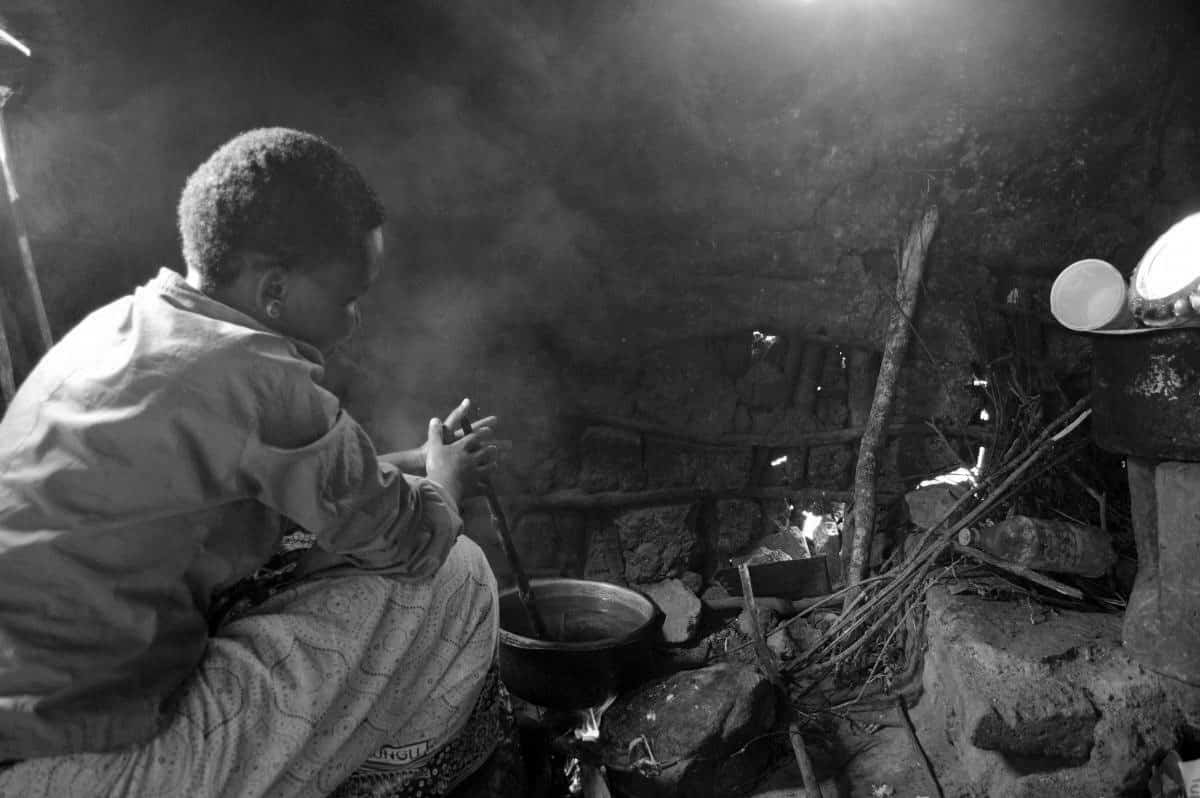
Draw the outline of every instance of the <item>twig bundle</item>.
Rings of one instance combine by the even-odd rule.
[[[955,503],[901,564],[884,574],[858,584],[859,590],[838,619],[814,647],[790,663],[789,670],[812,669],[824,672],[852,662],[882,642],[885,649],[907,616],[921,600],[928,585],[942,576],[940,571],[935,572],[940,557],[950,550],[959,531],[984,517],[1024,484],[1037,464],[1045,465],[1046,455],[1058,446],[1090,411],[1087,407],[1090,397],[1084,397],[1048,425],[1016,454],[1010,449],[994,466],[994,470]],[[873,677],[882,656],[882,651],[868,680]]]

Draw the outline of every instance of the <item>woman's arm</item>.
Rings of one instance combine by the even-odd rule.
[[[418,447],[411,449],[379,454],[378,460],[394,466],[403,473],[421,476],[427,476],[426,463],[429,447],[427,442]],[[445,417],[444,423],[451,442],[463,436],[461,424],[470,407],[470,401],[465,399]],[[489,416],[474,422],[474,428],[478,430],[489,429],[485,436],[490,437],[490,431],[495,425],[497,420],[495,416]]]
[[[387,453],[378,454],[379,461],[391,464],[404,473],[421,476],[426,475],[426,457],[425,446],[417,448]]]

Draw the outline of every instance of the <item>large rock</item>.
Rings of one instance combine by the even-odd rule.
[[[1200,691],[1146,670],[1131,659],[1121,647],[1121,619],[1115,615],[1052,610],[1024,601],[990,601],[978,596],[954,595],[940,585],[927,592],[927,651],[924,674],[925,696],[913,714],[923,736],[951,741],[957,761],[937,763],[939,770],[963,778],[962,792],[1010,797],[1143,795],[1151,765],[1181,740],[1190,739],[1200,722]]]
[[[696,445],[665,438],[656,438],[648,436],[646,440],[645,465],[649,487],[694,487],[713,490],[731,489],[744,487],[749,479],[751,463],[751,451],[749,447],[729,447]]]
[[[701,600],[679,579],[669,579],[659,582],[636,586],[639,590],[650,598],[663,613],[664,619],[661,629],[663,641],[670,645],[681,645],[691,642],[698,631],[702,608]]]
[[[1129,651],[1143,665],[1165,675],[1200,686],[1200,579],[1200,549],[1196,530],[1200,509],[1200,463],[1167,462],[1154,466],[1130,457],[1128,468],[1134,531],[1138,554],[1136,579],[1127,607],[1124,626],[1124,641]]]
[[[523,569],[531,575],[576,577],[583,571],[584,565],[586,529],[582,516],[576,512],[550,513],[537,512],[524,515],[517,520],[512,535]]]
[[[962,495],[971,489],[969,485],[934,484],[908,492],[904,497],[905,504],[909,518],[914,525],[922,530],[929,530],[943,520]]]
[[[773,687],[752,667],[727,663],[678,673],[618,699],[603,715],[602,736],[610,782],[624,793],[635,798],[705,798],[740,794],[760,777],[770,754],[769,735],[776,721],[777,698]],[[642,736],[659,765],[636,766],[639,759],[645,757],[647,745],[633,742]]]
[[[696,511],[693,505],[674,505],[633,510],[618,515],[615,522],[622,548],[626,581],[635,584],[647,583],[681,575],[685,571],[691,569],[697,557]]]
[[[842,489],[846,484],[852,470],[855,452],[850,446],[838,444],[815,446],[809,450],[806,473],[811,487],[835,490]]]
[[[724,499],[716,502],[717,552],[726,556],[740,552],[747,547],[763,533],[763,516],[760,508],[755,501],[736,499]]]
[[[589,530],[586,556],[583,575],[585,579],[621,584],[625,584],[625,563],[618,529],[614,526],[596,523]]]
[[[637,490],[645,486],[646,479],[642,461],[642,439],[640,433],[609,427],[592,426],[586,429],[580,439],[580,461],[581,465],[580,484],[583,489],[589,491]]]

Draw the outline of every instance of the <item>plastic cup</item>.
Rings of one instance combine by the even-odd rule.
[[[1050,305],[1053,315],[1063,326],[1074,331],[1085,332],[1133,327],[1135,322],[1126,302],[1128,287],[1121,273],[1110,263],[1097,259],[1084,259],[1071,264],[1058,275],[1051,288]]]

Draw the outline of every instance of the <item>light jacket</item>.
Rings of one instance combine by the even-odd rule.
[[[253,573],[279,542],[284,516],[314,534],[321,547],[345,555],[361,568],[423,579],[442,564],[463,523],[452,500],[434,482],[404,475],[379,459],[363,430],[319,384],[323,363],[315,349],[274,332],[190,287],[178,274],[165,269],[135,292],[92,313],[50,350],[25,380],[0,423],[0,760],[73,752],[111,750],[148,739],[159,728],[165,701],[197,665],[207,645],[205,614],[213,592]]]

